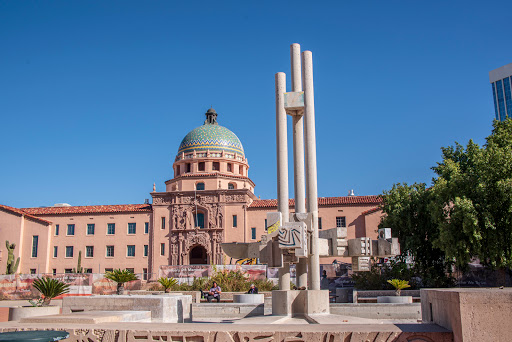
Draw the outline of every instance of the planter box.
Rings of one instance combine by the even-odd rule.
[[[9,321],[18,321],[22,318],[39,316],[56,315],[61,313],[61,306],[32,307],[34,306],[22,306],[20,307],[9,307]]]
[[[377,296],[377,303],[392,303],[396,304],[401,303],[413,303],[413,297],[411,296]]]

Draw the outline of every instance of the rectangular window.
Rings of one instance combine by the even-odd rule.
[[[233,222],[232,223],[233,225],[231,226],[236,227],[237,227],[237,215],[233,215],[232,218]]]
[[[496,120],[500,120],[498,109],[497,102],[496,94],[496,90],[495,83],[492,83],[493,101],[494,99],[495,114]]]
[[[72,273],[72,269],[70,268],[66,268],[65,271],[65,273]]]
[[[73,256],[73,246],[66,246],[66,257],[68,258],[72,258]]]
[[[128,223],[128,234],[136,234],[136,223]]]
[[[95,233],[95,224],[87,224],[87,235],[94,235]]]
[[[132,273],[134,273],[134,268],[126,268],[126,270]]]
[[[510,80],[508,76],[507,78],[503,79],[504,85],[505,99],[507,114],[507,116],[512,118],[512,98]]]
[[[105,273],[108,272],[112,272],[113,270],[113,268],[105,268]]]
[[[189,173],[191,172],[191,165],[192,164],[188,163],[186,165],[186,172]]]
[[[336,227],[346,227],[346,218],[344,217],[336,217]]]
[[[54,258],[57,258],[58,254],[58,246],[54,246],[53,255]]]
[[[34,235],[33,237],[32,244],[32,257],[35,258],[38,256],[38,235]]]
[[[52,269],[52,274],[55,275],[57,274],[57,270],[55,269],[56,268]]]
[[[149,246],[148,245],[144,245],[144,257],[147,257],[148,255],[148,248]]]
[[[165,243],[161,243],[160,246],[160,250],[161,256],[164,256],[165,254]]]
[[[145,222],[144,233],[144,234],[148,234],[149,232],[149,222]]]
[[[161,229],[165,229],[166,218],[165,217],[161,217]]]
[[[147,273],[148,269],[147,268],[143,268],[143,280],[147,280],[148,278],[148,271]]]
[[[212,165],[212,170],[215,171],[220,171],[220,163],[218,162],[213,162]]]
[[[36,274],[36,269],[30,269],[30,274]]]
[[[84,272],[85,273],[93,273],[92,268],[86,268]]]
[[[110,235],[114,235],[115,233],[115,223],[109,223],[107,227],[107,234]]]
[[[253,227],[251,229],[251,239],[255,240],[256,238],[256,229],[257,228]]]
[[[265,231],[269,230],[268,229],[267,223],[267,219],[265,219]]]
[[[106,257],[114,257],[114,246],[112,245],[108,245],[110,246],[106,246]]]
[[[229,163],[227,165],[227,172],[232,172],[232,165],[233,164]]]
[[[500,120],[503,121],[506,119],[505,106],[504,96],[503,89],[502,80],[498,80],[500,81],[496,81],[497,96],[498,100],[498,105],[500,117]]]
[[[135,245],[128,245],[127,248],[127,256],[130,257],[134,257],[135,255]]]
[[[205,162],[199,162],[198,165],[198,171],[205,171]]]
[[[55,227],[55,236],[58,236],[59,234],[59,227],[58,223]]]
[[[322,220],[320,216],[318,219],[318,229],[322,229]]]
[[[75,225],[73,224],[68,224],[67,227],[67,234],[68,236],[72,236],[75,235]]]
[[[94,255],[94,246],[86,246],[86,257],[91,257],[91,259]]]

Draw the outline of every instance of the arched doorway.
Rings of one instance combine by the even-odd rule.
[[[204,264],[208,264],[207,259],[207,254],[206,249],[202,246],[197,246],[193,247],[190,252],[189,259],[189,264],[194,265],[194,264],[198,264],[202,265]]]

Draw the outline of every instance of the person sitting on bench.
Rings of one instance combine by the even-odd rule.
[[[202,297],[206,298],[206,299],[210,304],[212,301],[212,299],[216,299],[218,303],[220,300],[221,289],[216,282],[215,283],[214,281],[212,286],[209,290],[205,290],[204,293],[201,289],[201,293]]]

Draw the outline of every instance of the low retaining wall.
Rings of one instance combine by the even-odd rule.
[[[421,304],[417,303],[407,304],[384,304],[362,303],[330,303],[330,313],[332,314],[352,316],[373,319],[421,319]]]
[[[254,316],[260,316],[264,315],[264,304],[252,304],[230,303],[194,303],[192,306],[192,319],[205,318],[240,318]]]
[[[512,314],[512,288],[465,288],[454,289],[421,289],[422,318],[424,323],[434,323],[453,331],[455,342],[510,341],[512,334],[511,318]]]
[[[185,295],[166,295],[156,296],[128,295],[114,295],[100,296],[78,297],[64,297],[62,303],[62,313],[65,314],[73,312],[88,311],[151,311],[151,315],[152,321],[174,323],[191,322],[191,310],[192,300],[191,296]]]
[[[61,324],[55,324],[49,329],[66,330],[70,335],[65,342],[110,342],[114,341],[127,342],[182,341],[202,341],[215,342],[238,341],[271,341],[275,342],[298,341],[391,341],[396,342],[419,341],[453,342],[453,334],[445,329],[434,325],[426,324],[393,325],[389,324],[369,325],[347,325],[339,324],[335,325],[307,324],[296,325],[268,324],[167,324],[142,323],[112,323],[108,324],[84,324],[77,327]],[[41,329],[41,325],[16,325],[12,324],[8,327],[0,326],[0,331],[31,330]]]

